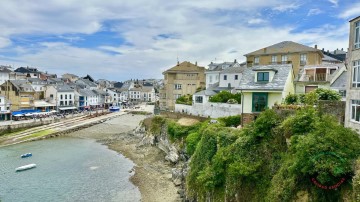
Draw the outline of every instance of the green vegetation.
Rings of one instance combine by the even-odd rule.
[[[298,104],[314,105],[320,100],[332,100],[337,101],[341,99],[341,97],[339,93],[333,90],[329,89],[317,88],[317,89],[306,94],[290,94],[286,96],[285,100],[285,104],[289,105]]]
[[[353,165],[360,154],[359,148],[360,142],[358,135],[354,132],[339,125],[332,117],[326,116],[319,117],[316,109],[309,107],[307,108],[299,109],[295,115],[289,117],[284,120],[272,110],[267,110],[260,115],[254,123],[248,125],[241,130],[232,130],[220,124],[211,125],[197,134],[190,134],[186,140],[190,142],[189,151],[193,151],[193,145],[201,137],[193,153],[190,165],[190,171],[187,177],[187,189],[190,196],[196,198],[200,201],[204,201],[208,195],[214,200],[224,201],[224,197],[230,201],[237,199],[239,201],[294,201],[297,197],[298,193],[305,192],[306,200],[315,201],[339,201],[343,197],[341,193],[351,188],[351,177],[354,173]],[[315,178],[320,183],[329,187],[337,183],[343,176],[347,179],[337,190],[324,190],[316,186],[310,179]],[[285,143],[287,138],[290,144]]]
[[[235,127],[239,125],[240,125],[241,121],[241,116],[239,115],[235,115],[237,116],[231,116],[219,118],[218,120],[222,123],[227,127]]]
[[[209,101],[212,102],[226,103],[231,99],[230,103],[234,104],[239,103],[241,103],[241,93],[239,93],[233,94],[227,91],[221,91],[221,92],[211,97],[210,97]],[[234,102],[235,101],[237,102]]]
[[[43,137],[50,134],[54,132],[55,131],[51,129],[47,129],[47,130],[40,131],[32,134],[30,135],[25,136],[20,138],[20,140],[26,140],[34,138],[38,138]]]
[[[190,94],[179,97],[176,101],[176,104],[179,104],[192,105],[192,95],[188,95]]]

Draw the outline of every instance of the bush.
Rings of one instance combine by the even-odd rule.
[[[226,103],[231,99],[235,100],[238,102],[236,103],[241,103],[241,93],[239,93],[233,94],[227,91],[221,91],[221,92],[211,97],[210,97],[209,101],[212,102]]]
[[[241,121],[241,116],[239,115],[234,115],[236,116],[231,116],[219,118],[219,121],[225,124],[226,127],[235,127],[239,125],[240,125]]]
[[[234,99],[230,99],[225,103],[232,104],[238,104],[238,102]]]
[[[337,101],[341,99],[341,95],[337,92],[333,90],[329,89],[317,88],[315,91],[315,92],[318,96],[320,101],[321,100],[333,100]]]
[[[197,145],[200,140],[201,137],[199,133],[197,132],[196,132],[189,134],[186,138],[186,151],[189,156],[193,155],[193,154],[195,151]]]
[[[285,100],[285,104],[291,105],[292,104],[297,104],[298,102],[298,95],[294,94],[290,94],[286,96]]]
[[[176,101],[176,104],[179,104],[192,105],[192,95],[188,95],[190,94],[179,97]]]

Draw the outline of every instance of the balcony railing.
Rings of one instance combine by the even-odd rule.
[[[319,73],[315,74],[299,74],[298,77],[298,81],[309,82],[321,82],[330,81],[331,79],[331,75],[324,73]]]

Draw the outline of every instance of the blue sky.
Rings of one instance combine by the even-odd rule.
[[[72,73],[82,76],[88,74],[97,79],[101,78],[119,81],[134,78],[162,78],[162,72],[176,64],[177,58],[181,61],[198,62],[199,65],[206,66],[212,61],[245,61],[244,54],[283,41],[288,40],[311,46],[315,45],[326,50],[347,49],[348,43],[349,20],[360,15],[360,0],[260,0],[248,0],[244,2],[236,0],[186,0],[178,1],[156,0],[149,1],[145,0],[88,0],[81,3],[74,0],[2,0],[0,4],[0,55],[0,64],[4,65],[37,67],[41,70],[59,74]]]

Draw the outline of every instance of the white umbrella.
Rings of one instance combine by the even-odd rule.
[[[56,113],[58,111],[54,110],[49,111],[52,113]]]
[[[22,114],[17,114],[13,116],[18,117],[23,116],[23,114]]]

